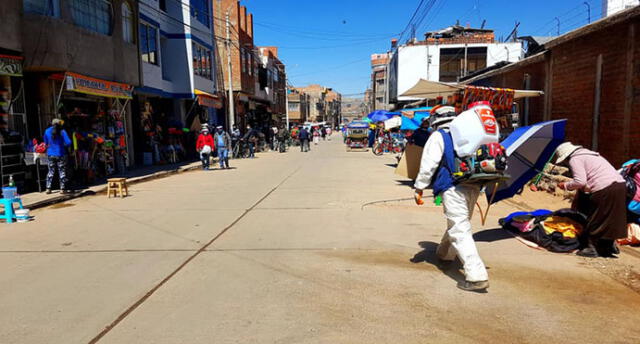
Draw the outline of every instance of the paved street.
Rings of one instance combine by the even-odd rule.
[[[35,222],[0,226],[0,343],[358,343],[590,343],[638,341],[634,329],[640,312],[640,298],[633,284],[615,271],[636,274],[637,258],[629,252],[616,262],[604,260],[589,261],[572,255],[555,254],[529,248],[497,228],[497,218],[526,206],[521,199],[493,207],[487,226],[481,228],[478,215],[474,219],[480,253],[489,268],[491,287],[486,295],[457,290],[455,283],[463,278],[459,270],[440,271],[435,265],[435,248],[445,225],[440,208],[430,204],[420,209],[402,198],[412,197],[411,189],[393,174],[393,156],[375,157],[370,153],[346,152],[337,135],[333,141],[314,146],[310,153],[300,153],[296,146],[287,154],[265,153],[252,160],[230,161],[234,170],[194,171],[131,186],[132,198],[109,199],[104,195],[86,197],[35,211]]]

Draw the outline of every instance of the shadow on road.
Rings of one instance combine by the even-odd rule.
[[[396,180],[397,185],[407,186],[408,187],[413,188],[414,184],[414,181],[410,180]]]
[[[436,254],[436,251],[438,244],[430,241],[423,241],[418,244],[424,249],[416,254],[409,260],[413,263],[420,263],[424,262],[432,265],[439,269],[446,275],[457,282],[463,282],[465,279],[464,274],[460,270],[461,266],[457,259],[450,263],[440,261]]]
[[[476,242],[492,242],[507,239],[513,238],[513,236],[505,230],[501,228],[495,228],[493,229],[487,229],[476,233],[472,236]]]

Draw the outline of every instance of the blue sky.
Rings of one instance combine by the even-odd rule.
[[[368,86],[370,75],[369,57],[373,53],[388,51],[391,39],[403,31],[421,0],[241,0],[254,15],[255,45],[273,45],[279,47],[279,57],[287,66],[288,77],[293,85],[302,86],[312,83],[318,83],[333,88],[346,95],[362,93]],[[435,30],[454,24],[458,19],[463,26],[468,23],[473,27],[479,27],[486,18],[486,28],[494,29],[497,37],[508,36],[517,21],[521,22],[518,35],[555,35],[557,28],[556,16],[560,21],[560,33],[567,32],[588,22],[587,7],[582,0],[437,0],[416,31],[416,37],[421,38],[424,32]],[[601,17],[601,0],[585,0],[591,5],[591,21]],[[433,0],[423,0],[426,5]]]

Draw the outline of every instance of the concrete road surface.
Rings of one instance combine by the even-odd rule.
[[[446,225],[440,209],[430,203],[420,208],[405,199],[413,194],[407,183],[393,174],[393,156],[374,157],[370,152],[347,152],[336,135],[333,141],[312,146],[312,152],[264,153],[253,160],[231,161],[233,169],[186,173],[133,186],[131,198],[110,199],[100,194],[36,211],[33,223],[0,225],[0,343],[498,343],[638,343],[637,321],[640,317],[640,299],[637,282],[638,253],[627,249],[619,260],[591,260],[529,248],[496,227],[498,218],[512,211],[532,207],[524,197],[493,207],[487,226],[481,227],[478,215],[474,221],[479,250],[489,269],[491,287],[486,294],[464,292],[455,287],[463,277],[459,269],[438,270],[434,251]]]

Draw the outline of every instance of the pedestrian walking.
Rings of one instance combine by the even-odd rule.
[[[304,127],[302,127],[299,132],[298,136],[300,140],[301,152],[308,152],[310,148],[309,145],[309,134],[308,130]]]
[[[249,125],[247,125],[247,130],[243,138],[248,144],[249,148],[249,157],[251,158],[255,158],[255,153],[256,145],[258,141],[258,132]]]
[[[209,170],[210,162],[210,155],[215,147],[213,137],[211,136],[207,127],[203,127],[197,139],[196,144],[196,151],[200,154],[200,158],[202,163],[203,170]]]
[[[321,136],[324,142],[326,139],[326,127],[322,127],[320,128]]]
[[[332,130],[331,127],[327,127],[326,130],[326,132],[327,140],[331,141]]]
[[[57,169],[59,180],[60,189],[62,193],[66,193],[70,191],[67,188],[66,166],[67,160],[67,149],[72,143],[67,133],[63,127],[64,122],[60,119],[54,119],[51,126],[45,130],[44,137],[44,142],[47,147],[48,167],[48,172],[46,180],[46,193],[51,195],[53,180]]]
[[[485,290],[489,287],[487,270],[477,250],[473,237],[470,219],[480,192],[480,186],[469,184],[456,184],[451,171],[454,171],[455,157],[453,142],[449,128],[449,124],[455,117],[455,109],[450,106],[443,106],[432,109],[430,117],[430,125],[436,131],[430,136],[425,145],[421,160],[420,170],[415,182],[415,199],[417,204],[423,204],[422,198],[423,190],[432,185],[434,196],[442,196],[444,208],[444,214],[447,220],[448,227],[437,249],[436,253],[443,265],[453,262],[457,255],[463,265],[465,276],[465,281],[458,284],[459,288],[468,291],[478,291]]]
[[[318,128],[314,128],[313,133],[313,139],[314,145],[318,145],[320,136],[320,133]]]
[[[283,126],[278,130],[276,137],[277,139],[277,144],[279,148],[279,152],[282,153],[286,152],[286,142],[289,136],[289,133],[287,129]]]
[[[573,180],[566,183],[560,183],[557,187],[571,191],[578,190],[573,205],[573,209],[587,216],[587,222],[584,233],[581,237],[581,248],[576,254],[586,257],[610,257],[619,252],[614,240],[627,237],[626,208],[626,185],[624,179],[609,162],[598,153],[573,144],[569,142],[565,142],[558,147],[556,152],[557,158],[556,163],[569,167],[573,176]]]
[[[232,142],[231,137],[223,128],[221,125],[216,128],[216,132],[214,136],[214,141],[216,145],[217,153],[218,153],[219,165],[221,169],[229,169],[229,150],[231,147]]]

